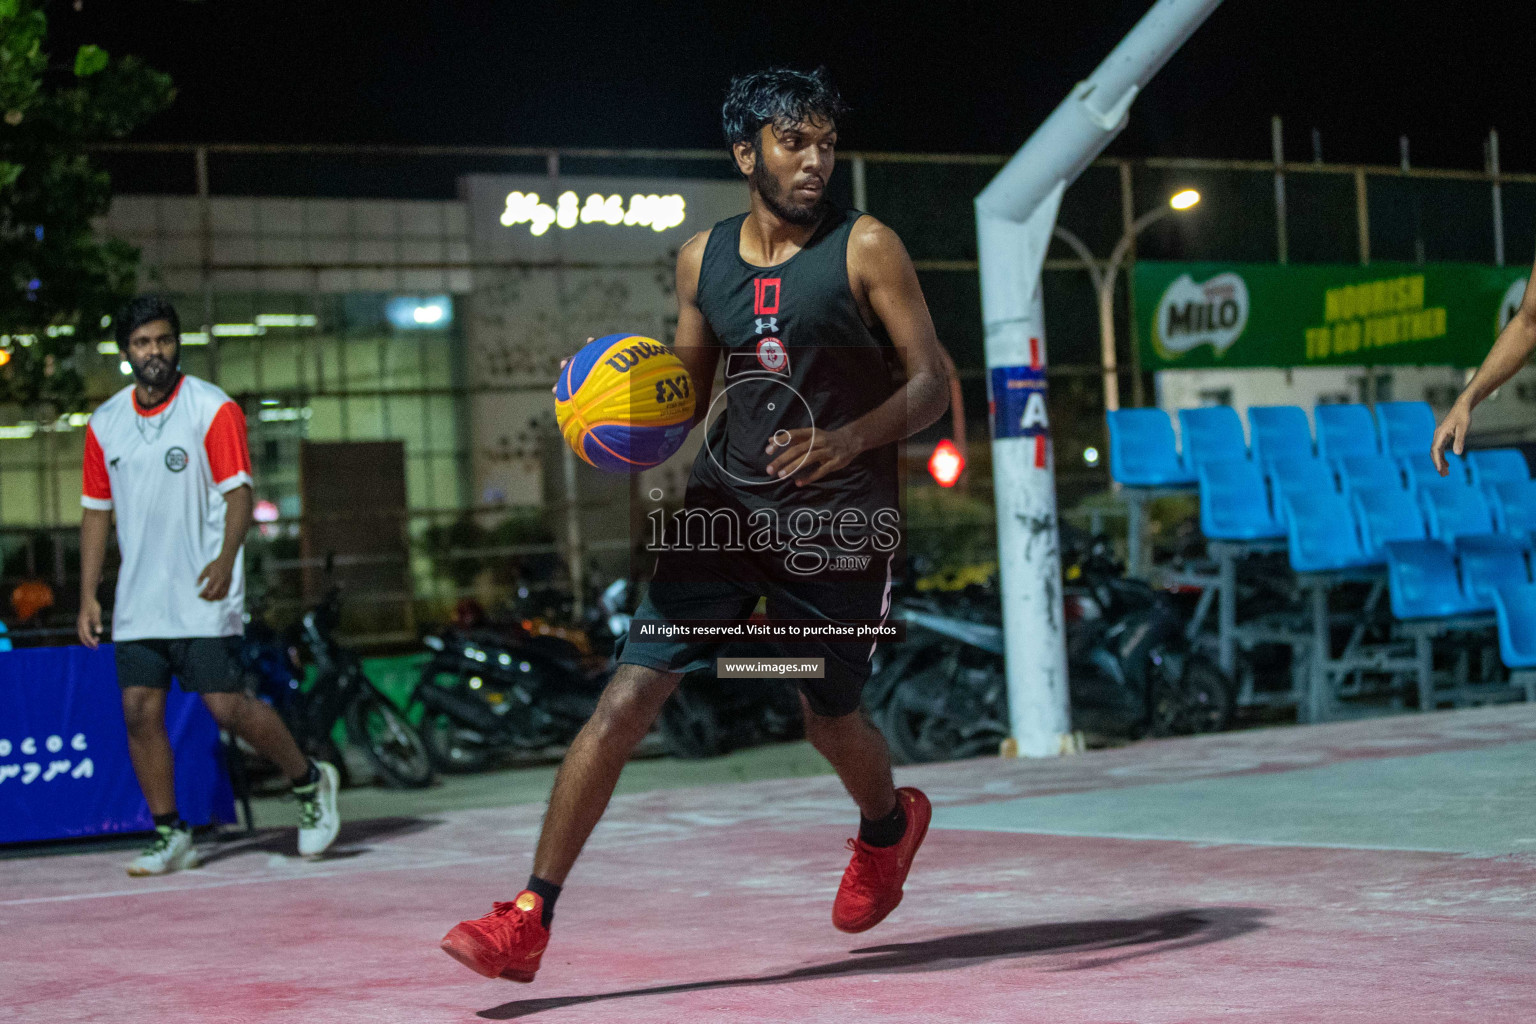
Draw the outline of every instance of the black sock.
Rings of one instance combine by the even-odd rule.
[[[178,811],[174,810],[165,814],[152,815],[155,828],[165,827],[185,831],[187,827],[180,817]]]
[[[884,818],[877,820],[871,820],[860,816],[859,839],[867,845],[874,847],[892,847],[901,840],[906,828],[906,816],[899,799],[891,813]]]
[[[552,919],[554,905],[563,887],[531,874],[526,889],[539,896],[543,900],[542,908],[541,923],[544,928],[548,929]]]
[[[311,787],[318,783],[320,776],[318,769],[313,759],[307,760],[308,768],[306,773],[300,780],[290,780],[292,788],[296,790]]]

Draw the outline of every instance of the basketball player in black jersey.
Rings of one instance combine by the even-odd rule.
[[[834,207],[827,198],[843,104],[824,74],[771,70],[734,80],[722,110],[727,142],[750,191],[750,211],[694,236],[678,253],[676,351],[694,381],[699,423],[716,413],[688,482],[684,511],[668,524],[652,581],[597,710],[568,750],[555,782],[526,890],[481,918],[460,923],[442,940],[442,949],[481,975],[531,982],[547,944],[554,902],[584,843],[604,812],[624,765],[684,673],[714,664],[719,642],[658,639],[644,627],[688,620],[745,621],[764,595],[770,620],[845,626],[882,622],[889,610],[892,565],[899,542],[896,443],[933,422],[948,408],[948,370],[912,264],[895,233],[870,216]],[[861,813],[860,833],[833,907],[833,925],[851,933],[871,928],[893,910],[932,813],[925,795],[912,788],[895,789],[886,742],[859,707],[875,644],[870,639],[801,641],[783,649],[789,656],[821,659],[824,678],[799,680],[808,739],[831,763]],[[723,362],[726,402],[712,403],[713,381]]]

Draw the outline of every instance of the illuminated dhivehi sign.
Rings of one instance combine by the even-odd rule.
[[[537,192],[513,191],[507,194],[500,222],[504,227],[527,225],[530,235],[543,236],[552,224],[568,231],[579,224],[636,227],[648,227],[658,233],[683,224],[686,218],[686,202],[682,195],[631,194],[627,207],[621,194],[590,193],[583,205],[577,192],[568,190],[559,195],[553,207],[541,200]]]
[[[460,179],[460,192],[467,202],[472,252],[476,260],[494,262],[508,260],[587,262],[607,264],[674,263],[679,249],[695,234],[749,208],[749,190],[741,179],[622,175],[536,174],[470,174]]]

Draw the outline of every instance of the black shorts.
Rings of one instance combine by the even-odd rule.
[[[766,597],[768,621],[811,620],[847,624],[883,621],[889,613],[895,557],[891,552],[865,551],[867,561],[856,556],[846,563],[809,576],[793,576],[751,552],[685,552],[666,550],[659,554],[655,575],[631,622],[630,636],[642,622],[664,623],[686,620],[747,621],[762,597]],[[818,640],[732,643],[731,655],[824,659],[824,679],[795,679],[815,714],[833,718],[857,711],[870,672],[875,641]],[[715,666],[725,642],[670,639],[626,640],[619,647],[617,662],[684,674]]]
[[[228,693],[244,691],[244,679],[238,661],[239,636],[168,639],[148,639],[117,642],[114,649],[118,680],[121,687],[137,686],[168,690],[173,675],[177,678],[183,691],[199,693]]]

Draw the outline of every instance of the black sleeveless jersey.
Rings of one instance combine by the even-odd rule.
[[[782,519],[805,507],[816,512],[824,528],[840,511],[855,510],[867,519],[882,507],[898,511],[896,444],[868,450],[847,466],[803,487],[795,487],[793,475],[780,480],[768,476],[767,465],[777,456],[764,451],[781,432],[809,426],[830,430],[844,426],[880,405],[897,390],[893,346],[882,328],[871,329],[862,318],[847,275],[847,243],[860,211],[833,209],[800,252],[773,267],[755,267],[740,256],[740,234],[746,213],[721,222],[712,229],[704,251],[696,301],[719,343],[724,370],[724,387],[712,396],[714,418],[690,475],[687,503],[691,508],[734,504],[748,512],[773,508]],[[857,533],[857,522],[845,520],[844,526]]]

